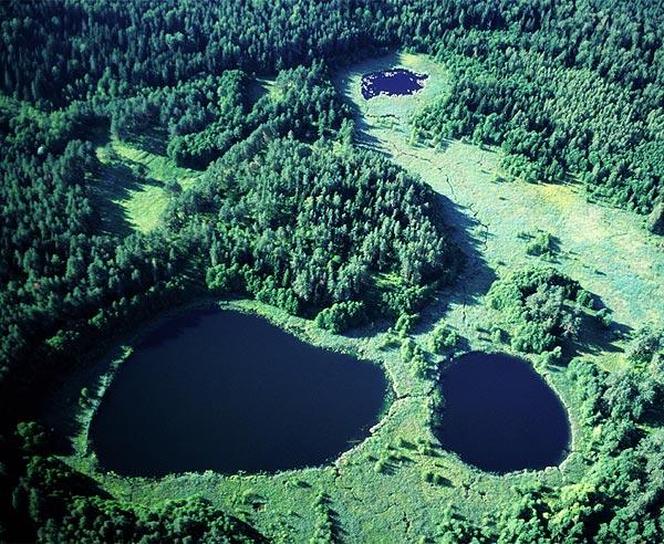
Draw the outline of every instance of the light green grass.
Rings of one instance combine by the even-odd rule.
[[[223,303],[226,308],[258,313],[305,341],[326,348],[345,352],[382,366],[393,388],[392,401],[368,438],[345,452],[333,463],[325,467],[286,471],[278,474],[222,475],[210,471],[202,474],[183,474],[154,479],[125,477],[99,471],[94,453],[89,448],[85,435],[92,412],[89,404],[82,409],[75,400],[80,387],[60,396],[70,399],[71,407],[59,409],[77,413],[73,444],[77,451],[66,460],[76,468],[90,475],[115,496],[139,502],[152,503],[159,500],[199,495],[250,522],[275,542],[307,542],[317,519],[314,507],[315,496],[322,489],[329,495],[332,508],[337,514],[344,542],[416,541],[421,535],[431,535],[436,514],[447,504],[455,503],[466,516],[477,518],[484,512],[495,511],[496,505],[507,504],[515,498],[514,486],[530,482],[534,477],[552,486],[559,485],[562,473],[571,479],[574,475],[572,470],[552,468],[544,471],[515,473],[501,477],[483,473],[464,464],[454,455],[440,448],[431,430],[430,419],[432,380],[419,378],[402,360],[397,349],[384,349],[386,332],[358,338],[339,336],[318,329],[311,321],[291,316],[258,302],[245,300]],[[87,376],[97,399],[107,385],[115,357],[109,357],[97,366],[96,377]],[[444,485],[429,484],[422,477],[427,470],[445,477]],[[261,498],[262,506],[256,509],[245,501],[248,493]],[[135,338],[122,341],[129,346],[135,344],[142,336],[140,331]],[[376,471],[379,460],[386,466],[383,472]]]
[[[96,186],[102,193],[98,202],[101,207],[103,228],[112,232],[125,233],[130,230],[146,233],[158,226],[172,196],[163,184],[170,180],[176,180],[182,191],[191,187],[200,173],[186,168],[178,167],[170,158],[153,153],[117,139],[112,139],[109,143],[98,147],[95,153],[104,167]]]
[[[472,255],[470,277],[466,279],[465,291],[474,295],[462,297],[455,290],[445,302],[450,304],[444,318],[472,337],[475,326],[492,322],[481,299],[491,283],[493,276],[539,260],[527,254],[527,243],[518,237],[520,232],[547,231],[560,240],[560,252],[554,264],[600,298],[612,311],[617,322],[629,328],[636,328],[647,321],[664,322],[664,254],[658,241],[643,229],[643,219],[634,213],[587,202],[583,188],[577,185],[535,185],[516,180],[506,182],[500,167],[501,155],[499,151],[453,141],[444,142],[437,147],[413,141],[409,121],[411,115],[434,96],[444,93],[448,83],[446,70],[424,56],[402,55],[396,57],[381,59],[355,67],[339,79],[340,87],[350,102],[356,106],[361,116],[358,139],[366,145],[388,154],[392,160],[423,180],[444,197],[443,203],[449,222],[456,225],[461,245]],[[430,74],[425,90],[415,95],[395,98],[383,97],[364,100],[360,92],[359,81],[363,73],[391,65],[396,59],[399,65]],[[600,351],[588,355],[608,368],[615,368],[625,363],[617,351]],[[621,349],[620,342],[614,348]]]

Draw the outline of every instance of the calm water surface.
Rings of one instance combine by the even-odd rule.
[[[457,453],[462,460],[486,471],[502,473],[523,469],[540,469],[560,463],[566,455],[570,439],[570,429],[566,411],[557,395],[526,362],[508,355],[473,352],[462,356],[444,373],[441,385],[445,401],[440,424],[436,432],[444,448]]]
[[[387,385],[381,368],[345,355],[316,348],[297,339],[259,317],[215,308],[194,311],[166,321],[151,332],[122,366],[107,391],[91,424],[90,436],[100,463],[105,469],[128,475],[163,475],[169,473],[212,469],[223,473],[269,471],[322,464],[350,447],[352,443],[367,436],[369,427],[376,422],[384,402]]]
[[[374,72],[363,75],[361,86],[361,90],[363,97],[367,100],[379,95],[398,96],[407,95],[411,95],[422,89],[424,85],[424,81],[429,76],[425,74],[418,74],[402,68],[396,68],[388,70]]]

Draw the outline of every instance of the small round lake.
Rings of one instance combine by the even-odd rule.
[[[421,90],[424,86],[424,81],[428,76],[425,74],[418,74],[402,68],[395,68],[387,70],[373,72],[363,75],[361,85],[362,96],[367,100],[380,95],[395,96],[411,95]]]
[[[472,352],[457,358],[443,374],[441,385],[445,401],[439,426],[436,433],[443,447],[458,454],[463,461],[490,472],[503,473],[524,469],[539,469],[559,464],[566,455],[570,440],[570,428],[565,408],[556,394],[526,361],[504,354]]]
[[[324,464],[368,435],[368,429],[377,421],[385,400],[387,384],[381,368],[345,355],[317,348],[301,341],[257,316],[213,308],[195,310],[164,321],[145,336],[133,353],[120,367],[91,422],[90,438],[102,468],[126,475],[157,476],[172,473],[212,469],[223,473],[272,471]]]

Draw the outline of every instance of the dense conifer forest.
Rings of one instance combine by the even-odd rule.
[[[215,1],[193,0],[11,0],[0,3],[0,307],[0,541],[85,542],[243,542],[264,540],[256,529],[200,497],[151,505],[119,500],[55,456],[58,441],[36,422],[36,400],[102,342],[109,342],[163,311],[197,297],[248,297],[310,320],[335,334],[383,320],[391,324],[425,311],[441,289],[453,288],[466,263],[433,188],[383,155],[357,142],[357,116],[334,86],[334,70],[400,48],[430,55],[453,74],[449,92],[426,106],[412,119],[415,138],[438,147],[451,138],[501,149],[505,173],[530,183],[579,184],[589,200],[635,212],[654,238],[664,233],[664,11],[659,2],[603,0],[335,0]],[[629,338],[628,366],[612,373],[579,358],[568,363],[585,423],[596,429],[586,456],[591,469],[566,493],[534,483],[497,518],[480,525],[450,508],[431,521],[438,542],[662,542],[664,535],[664,434],[661,427],[664,396],[664,325],[646,324]],[[547,265],[499,277],[487,297],[500,318],[495,335],[506,334],[514,351],[537,354],[551,364],[567,364],[588,317],[595,328],[610,327],[612,314],[581,284]],[[174,178],[162,182],[169,202],[157,229],[122,234],[105,228],[99,186],[105,167],[95,149],[110,140],[130,143],[197,173],[195,185],[184,190]],[[443,352],[457,345],[455,332],[438,327],[433,351]],[[404,357],[430,375],[430,363],[413,347]]]

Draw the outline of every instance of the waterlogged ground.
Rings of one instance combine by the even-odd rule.
[[[443,67],[423,56],[398,55],[355,67],[338,81],[344,93],[355,106],[359,117],[360,140],[367,146],[385,153],[408,171],[418,175],[439,193],[448,218],[457,228],[457,237],[473,263],[464,282],[466,295],[450,294],[445,320],[459,326],[467,335],[474,336],[475,324],[485,322],[485,308],[479,300],[495,277],[508,270],[538,260],[526,254],[527,243],[521,235],[545,231],[555,237],[559,250],[552,262],[599,297],[612,312],[617,323],[627,328],[635,328],[648,321],[663,320],[664,313],[664,248],[661,241],[644,231],[642,218],[631,212],[588,202],[583,188],[579,185],[536,185],[517,180],[506,181],[500,166],[501,152],[455,141],[446,141],[434,147],[413,133],[409,121],[412,114],[446,90],[449,76]],[[363,99],[357,88],[357,81],[367,69],[393,65],[396,61],[400,66],[430,74],[424,89],[414,96],[392,98],[379,96],[369,101]],[[596,358],[609,368],[622,362],[619,344],[605,350],[589,349],[588,355]]]
[[[546,369],[544,375],[567,407],[572,428],[571,453],[560,467],[496,476],[472,468],[442,448],[431,431],[429,412],[433,383],[417,377],[400,359],[397,346],[386,345],[386,335],[378,329],[353,337],[339,337],[317,329],[312,322],[292,317],[254,301],[231,302],[230,307],[262,314],[286,330],[311,343],[381,363],[394,391],[394,399],[385,417],[371,429],[371,435],[332,464],[324,467],[269,474],[224,476],[213,472],[173,475],[158,479],[128,478],[100,471],[86,441],[91,409],[84,413],[78,412],[76,451],[67,461],[96,478],[104,488],[117,497],[146,502],[200,495],[248,521],[274,542],[305,542],[320,531],[344,542],[414,542],[423,537],[435,537],[436,516],[451,503],[470,519],[498,513],[516,497],[514,487],[536,481],[552,487],[575,483],[584,469],[582,449],[593,430],[577,425],[577,408],[565,369]],[[378,150],[434,188],[459,244],[469,257],[465,273],[455,287],[448,289],[425,315],[416,339],[424,346],[433,324],[442,320],[455,327],[466,340],[468,350],[497,349],[483,330],[495,319],[484,303],[484,295],[496,276],[537,259],[527,255],[523,235],[543,229],[557,238],[559,250],[553,263],[600,297],[624,329],[637,327],[645,320],[664,318],[664,249],[641,228],[642,220],[632,213],[587,203],[581,186],[533,185],[518,181],[503,181],[499,153],[459,142],[446,142],[435,149],[411,132],[409,116],[448,89],[449,75],[444,67],[423,56],[394,55],[355,66],[337,76],[336,83],[355,110],[361,144]],[[362,75],[395,67],[429,75],[422,90],[410,96],[377,96],[368,101],[361,96]],[[581,348],[583,354],[610,369],[625,363],[621,341],[607,335]],[[112,356],[99,369],[100,394],[108,382],[103,369],[113,369]],[[320,506],[319,494],[325,494],[324,506]]]

